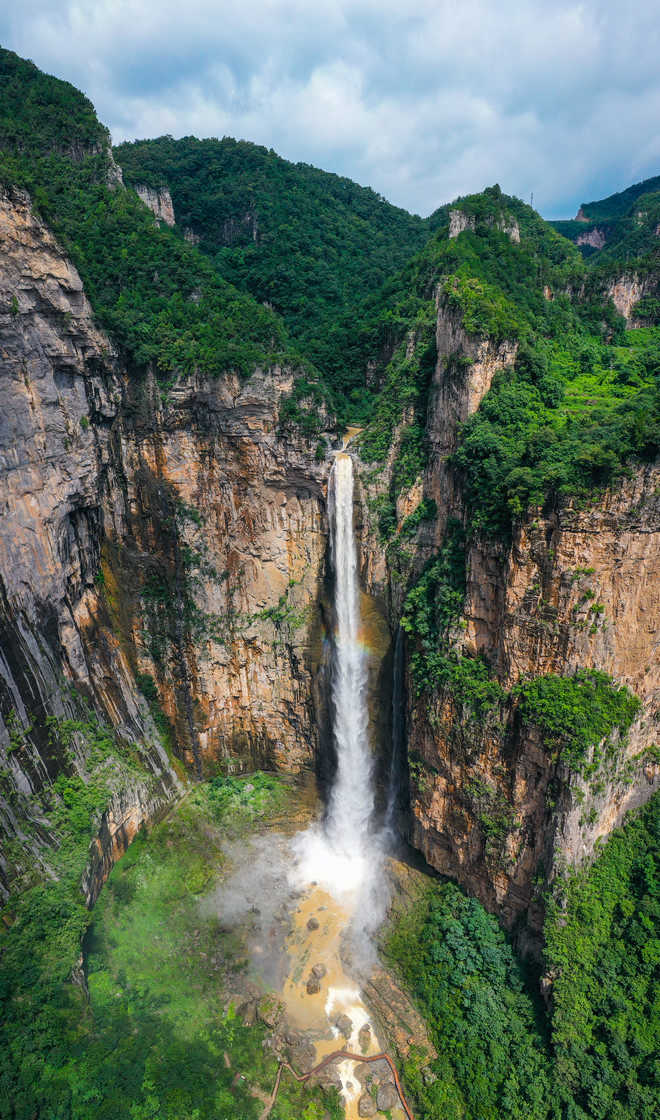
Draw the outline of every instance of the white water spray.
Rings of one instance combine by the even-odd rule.
[[[332,694],[334,713],[334,733],[337,755],[337,770],[329,805],[327,828],[329,842],[337,850],[352,854],[363,851],[366,846],[373,805],[372,774],[372,759],[368,741],[367,666],[360,640],[360,609],[356,550],[353,529],[353,466],[349,455],[339,455],[334,463],[332,499],[330,511],[336,586],[335,591],[336,628],[334,676]]]
[[[332,553],[335,575],[335,652],[332,685],[332,697],[337,768],[324,828],[305,833],[297,846],[302,857],[298,873],[301,881],[319,881],[336,896],[354,892],[364,886],[374,867],[374,843],[370,845],[369,828],[374,805],[372,777],[372,759],[368,738],[367,677],[366,659],[360,640],[360,603],[355,540],[353,530],[353,464],[349,455],[341,453],[336,456],[330,480],[330,518],[332,538]]]

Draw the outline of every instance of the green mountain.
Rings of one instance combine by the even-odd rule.
[[[655,176],[633,185],[604,199],[581,204],[580,212],[585,219],[591,221],[599,221],[622,217],[629,213],[635,202],[644,195],[660,191],[660,176]]]
[[[504,195],[495,187],[455,203],[454,212],[464,216],[462,232],[451,238],[448,224],[442,227],[381,296],[383,304],[371,322],[376,356],[379,325],[381,342],[396,323],[393,357],[380,373],[383,387],[375,405],[375,414],[362,439],[363,455],[373,461],[385,460],[404,409],[414,406],[415,418],[406,428],[392,478],[390,510],[399,492],[413,481],[426,461],[425,413],[429,379],[435,368],[436,300],[454,314],[469,335],[518,345],[515,365],[497,375],[478,412],[464,425],[453,460],[462,474],[474,529],[507,536],[514,522],[529,507],[573,496],[582,498],[606,486],[632,458],[652,459],[658,451],[660,432],[660,398],[658,394],[659,329],[628,331],[607,296],[600,273],[590,271],[573,245],[521,201]]]
[[[4,49],[0,53],[0,185],[23,192],[79,270],[96,318],[120,350],[120,364],[78,345],[71,314],[46,298],[38,253],[15,250],[16,290],[2,293],[0,320],[7,363],[0,414],[24,425],[3,427],[2,463],[9,462],[24,530],[42,545],[33,572],[0,523],[1,554],[19,558],[0,573],[3,679],[0,691],[0,891],[0,1120],[212,1120],[227,1116],[340,1120],[343,1109],[335,1091],[282,1076],[284,1059],[308,1068],[311,1051],[254,983],[241,937],[259,929],[253,905],[239,933],[210,894],[251,833],[306,818],[290,775],[234,775],[233,770],[326,764],[314,737],[326,714],[320,656],[329,625],[327,594],[327,432],[352,420],[363,427],[353,443],[361,553],[361,583],[384,641],[371,703],[385,712],[375,751],[381,774],[392,771],[387,722],[393,699],[391,635],[399,634],[406,825],[442,880],[426,877],[421,903],[407,874],[387,952],[427,1023],[436,1058],[413,1046],[397,1058],[417,1115],[428,1120],[648,1120],[657,1115],[659,804],[649,798],[659,763],[650,586],[657,566],[657,489],[651,468],[660,451],[660,179],[582,207],[584,221],[550,223],[496,185],[442,207],[425,221],[392,206],[368,189],[243,141],[159,138],[110,148],[107,132],[83,94]],[[147,824],[90,911],[80,881],[93,866],[98,887],[141,823]],[[169,800],[156,801],[148,747],[173,766]],[[176,224],[159,223],[136,189],[171,195]],[[113,411],[97,412],[90,403],[100,378],[112,392]],[[286,941],[287,901],[277,881],[277,943]],[[153,823],[182,790],[193,758],[196,782],[176,810]],[[65,715],[75,685],[92,705],[75,721]],[[287,378],[252,376],[285,363],[293,373],[292,392]],[[631,804],[641,811],[597,848]],[[517,958],[515,946],[537,947],[530,969]],[[365,1115],[383,1087],[374,1082],[363,1095]],[[29,208],[7,200],[17,230]],[[540,1005],[541,968],[553,1005]],[[230,373],[246,382],[237,404]]]
[[[350,316],[365,296],[380,289],[387,277],[398,270],[426,241],[434,224],[397,208],[370,189],[306,164],[287,162],[271,150],[244,141],[164,137],[124,144],[114,150],[128,184],[170,190],[177,226],[198,241],[200,250],[210,258],[221,276],[279,313],[301,351],[320,368],[329,372],[333,388],[349,393],[358,387],[362,372],[347,367],[336,351],[333,328],[342,315]]]
[[[582,204],[575,219],[567,221],[555,221],[551,223],[557,231],[578,245],[584,256],[591,256],[600,262],[628,262],[654,252],[660,247],[660,177],[655,176],[614,194],[605,199]]]
[[[132,191],[120,189],[106,129],[97,120],[89,101],[69,84],[42,74],[34,65],[5,50],[0,50],[0,101],[3,115],[0,124],[0,182],[28,189],[36,208],[70,253],[80,273],[97,316],[136,368],[153,361],[163,381],[198,364],[218,374],[231,368],[246,376],[257,364],[267,364],[287,354],[286,332],[280,318],[226,281],[203,254],[176,235],[155,225],[152,215]]]

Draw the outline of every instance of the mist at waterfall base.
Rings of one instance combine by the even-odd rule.
[[[329,496],[332,560],[335,579],[335,628],[331,694],[337,767],[324,820],[299,834],[291,841],[295,861],[290,873],[291,884],[299,889],[316,883],[339,901],[350,915],[348,934],[352,957],[367,964],[372,962],[371,937],[384,918],[388,897],[385,857],[393,840],[393,813],[386,813],[385,827],[377,827],[374,821],[373,758],[369,742],[369,717],[367,699],[367,660],[360,638],[360,601],[356,544],[353,528],[353,463],[348,453],[337,454],[330,479]],[[390,792],[388,806],[394,801]]]
[[[285,939],[298,905],[314,886],[332,897],[347,922],[343,938],[342,955],[356,979],[369,975],[377,961],[374,935],[384,919],[390,895],[386,858],[395,848],[396,765],[393,757],[384,823],[377,822],[374,811],[373,758],[368,739],[367,660],[359,640],[360,613],[356,547],[353,532],[353,479],[351,458],[341,454],[336,457],[331,478],[329,500],[332,558],[335,575],[335,634],[331,694],[337,767],[325,817],[292,837],[273,833],[252,836],[224,847],[228,863],[233,869],[205,904],[209,913],[217,914],[225,928],[243,929],[253,965],[265,985],[280,991],[287,966]],[[394,703],[398,700],[396,672],[402,673],[402,646],[395,650]],[[395,735],[394,752],[400,752]]]

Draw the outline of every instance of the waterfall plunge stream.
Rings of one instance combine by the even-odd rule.
[[[353,528],[353,462],[346,452],[337,453],[330,480],[329,500],[332,558],[335,580],[335,629],[331,695],[337,767],[324,821],[299,834],[293,841],[295,862],[291,881],[304,897],[297,911],[296,927],[289,940],[292,968],[283,992],[289,1013],[300,1022],[317,1023],[325,1019],[325,1039],[316,1043],[317,1059],[334,1050],[342,1043],[352,1052],[377,1053],[378,1039],[354,977],[370,973],[376,960],[372,936],[384,916],[387,892],[384,888],[384,856],[390,832],[371,829],[374,806],[373,764],[369,741],[369,716],[367,700],[367,660],[361,635],[360,596],[356,543]],[[353,1061],[347,1060],[337,1065],[347,1120],[358,1117],[358,1099],[363,1091]],[[312,961],[316,954],[325,971],[319,1006],[300,984],[298,960]],[[342,1036],[337,1024],[342,1015],[351,1025],[351,1036]],[[306,923],[310,915],[319,921],[319,931],[310,934]],[[367,1042],[359,1031],[369,1023]],[[344,960],[350,959],[350,973]]]
[[[235,921],[249,920],[252,931],[248,946],[254,972],[265,986],[280,993],[288,1027],[303,1033],[317,1062],[340,1051],[376,1057],[383,1047],[361,989],[379,970],[374,935],[384,916],[388,897],[384,857],[391,848],[394,834],[396,762],[393,758],[385,827],[374,827],[373,759],[369,741],[368,666],[360,608],[357,550],[353,527],[353,462],[345,450],[336,454],[329,485],[329,511],[334,587],[334,637],[330,696],[337,766],[324,818],[291,837],[267,835],[253,841],[236,861],[236,872],[223,886],[214,901],[225,923],[233,911]],[[367,1080],[374,1068],[353,1059],[336,1059],[333,1069],[342,1093],[346,1120],[357,1120],[373,1102]],[[280,920],[290,927],[283,940],[284,970],[278,932]],[[389,1109],[392,1120],[405,1120],[403,1110],[396,1106]],[[402,646],[396,662],[402,680]]]
[[[357,554],[353,526],[353,462],[348,454],[341,452],[336,455],[330,481],[329,506],[332,554],[335,579],[335,616],[336,622],[331,696],[334,719],[333,729],[337,766],[324,825],[300,836],[298,846],[300,856],[299,877],[302,882],[320,882],[334,897],[367,893],[381,859],[381,840],[370,833],[370,823],[374,809],[373,766],[368,734],[367,663],[360,637],[360,598],[357,569]]]

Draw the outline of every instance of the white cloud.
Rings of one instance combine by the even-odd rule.
[[[660,72],[660,25],[657,0],[642,0],[624,15],[614,0],[500,0],[419,0],[409,9],[398,0],[265,0],[240,5],[218,0],[25,0],[0,17],[1,42],[85,90],[116,139],[163,134],[236,135],[270,146],[288,158],[304,160],[368,183],[394,201],[424,214],[450,198],[498,180],[504,189],[527,198],[533,190],[537,207],[551,216],[570,214],[583,198],[596,197],[660,170]]]

